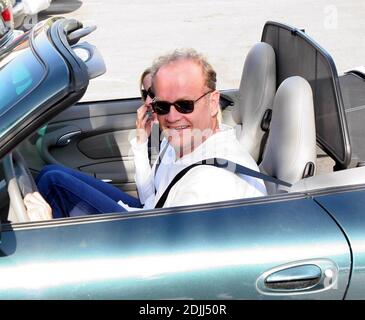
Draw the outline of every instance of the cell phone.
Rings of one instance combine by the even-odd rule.
[[[147,121],[152,119],[153,115],[153,111],[152,110],[148,110],[146,113],[147,117]]]

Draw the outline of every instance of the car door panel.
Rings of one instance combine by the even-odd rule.
[[[3,279],[0,283],[0,299],[34,298],[104,299],[192,299],[343,299],[349,279],[351,260],[348,244],[340,229],[328,214],[311,199],[300,196],[288,196],[269,200],[256,199],[184,208],[165,209],[132,214],[101,215],[83,218],[64,219],[11,227],[3,225],[1,245],[0,270]],[[271,292],[260,286],[259,281],[265,273],[279,270],[275,277],[289,274],[287,268],[294,265],[303,272],[303,266],[321,264],[324,260],[334,265],[336,276],[330,286],[321,288],[310,286],[306,288]]]
[[[140,99],[127,99],[123,100],[106,101],[91,103],[79,103],[69,108],[57,116],[37,133],[34,139],[39,154],[32,157],[39,157],[43,160],[43,164],[60,164],[77,169],[114,184],[127,191],[135,191],[133,157],[131,153],[129,141],[135,132],[136,110],[141,104]],[[31,160],[29,165],[33,171],[39,171],[42,167],[34,167]]]

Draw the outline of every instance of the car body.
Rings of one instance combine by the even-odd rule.
[[[353,140],[363,132],[354,123],[360,116],[346,111],[359,112],[365,103],[364,74],[357,70],[339,76],[331,56],[301,30],[283,24],[271,22],[266,23],[261,40],[272,45],[276,52],[278,81],[293,75],[306,76],[309,66],[298,62],[308,57],[318,57],[315,70],[325,70],[326,77],[315,74],[321,87],[315,87],[317,99],[324,90],[327,104],[315,103],[321,116],[321,106],[328,106],[328,115],[332,122],[331,133],[317,121],[317,141],[323,152],[336,163],[334,172],[302,179],[291,192],[253,198],[179,207],[58,219],[48,221],[30,222],[21,216],[22,197],[17,188],[32,185],[24,182],[31,172],[34,176],[45,164],[60,163],[109,181],[131,194],[135,193],[133,160],[129,155],[128,137],[134,128],[137,108],[142,104],[139,98],[78,103],[87,89],[90,80],[104,72],[102,60],[95,48],[78,40],[91,31],[75,20],[56,18],[40,23],[0,52],[1,115],[0,154],[3,164],[1,187],[1,202],[0,299],[365,299],[363,268],[365,264],[364,245],[365,215],[365,170],[362,166],[361,141]],[[237,89],[223,91],[222,108],[234,106]],[[75,47],[88,51],[88,58],[82,60]],[[333,137],[342,142],[334,146]],[[325,69],[320,69],[321,60]]]

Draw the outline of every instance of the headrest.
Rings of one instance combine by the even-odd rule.
[[[316,159],[316,137],[315,122],[312,90],[309,84],[304,78],[297,76],[293,76],[284,80],[278,89],[275,96],[269,135],[260,169],[262,172],[293,184],[303,178],[303,176],[308,168],[308,162],[314,166]]]
[[[238,137],[240,141],[257,161],[262,136],[264,132],[261,128],[261,121],[266,110],[272,108],[276,87],[276,76],[275,53],[272,47],[268,43],[261,42],[254,45],[249,52],[245,60],[243,71],[239,88],[237,107],[232,112],[232,117],[236,124],[242,125],[242,129]]]

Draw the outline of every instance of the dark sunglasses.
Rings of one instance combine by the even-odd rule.
[[[195,100],[179,100],[174,102],[162,101],[161,101],[154,99],[151,104],[154,111],[155,112],[159,115],[165,115],[169,113],[170,111],[170,107],[173,105],[179,113],[187,114],[193,112],[194,110],[194,104],[208,94],[214,91],[215,90],[210,90]]]
[[[147,89],[149,90],[141,89],[141,96],[144,101],[146,101],[146,100],[148,96],[152,99],[156,96],[154,94],[151,89],[152,88]]]

